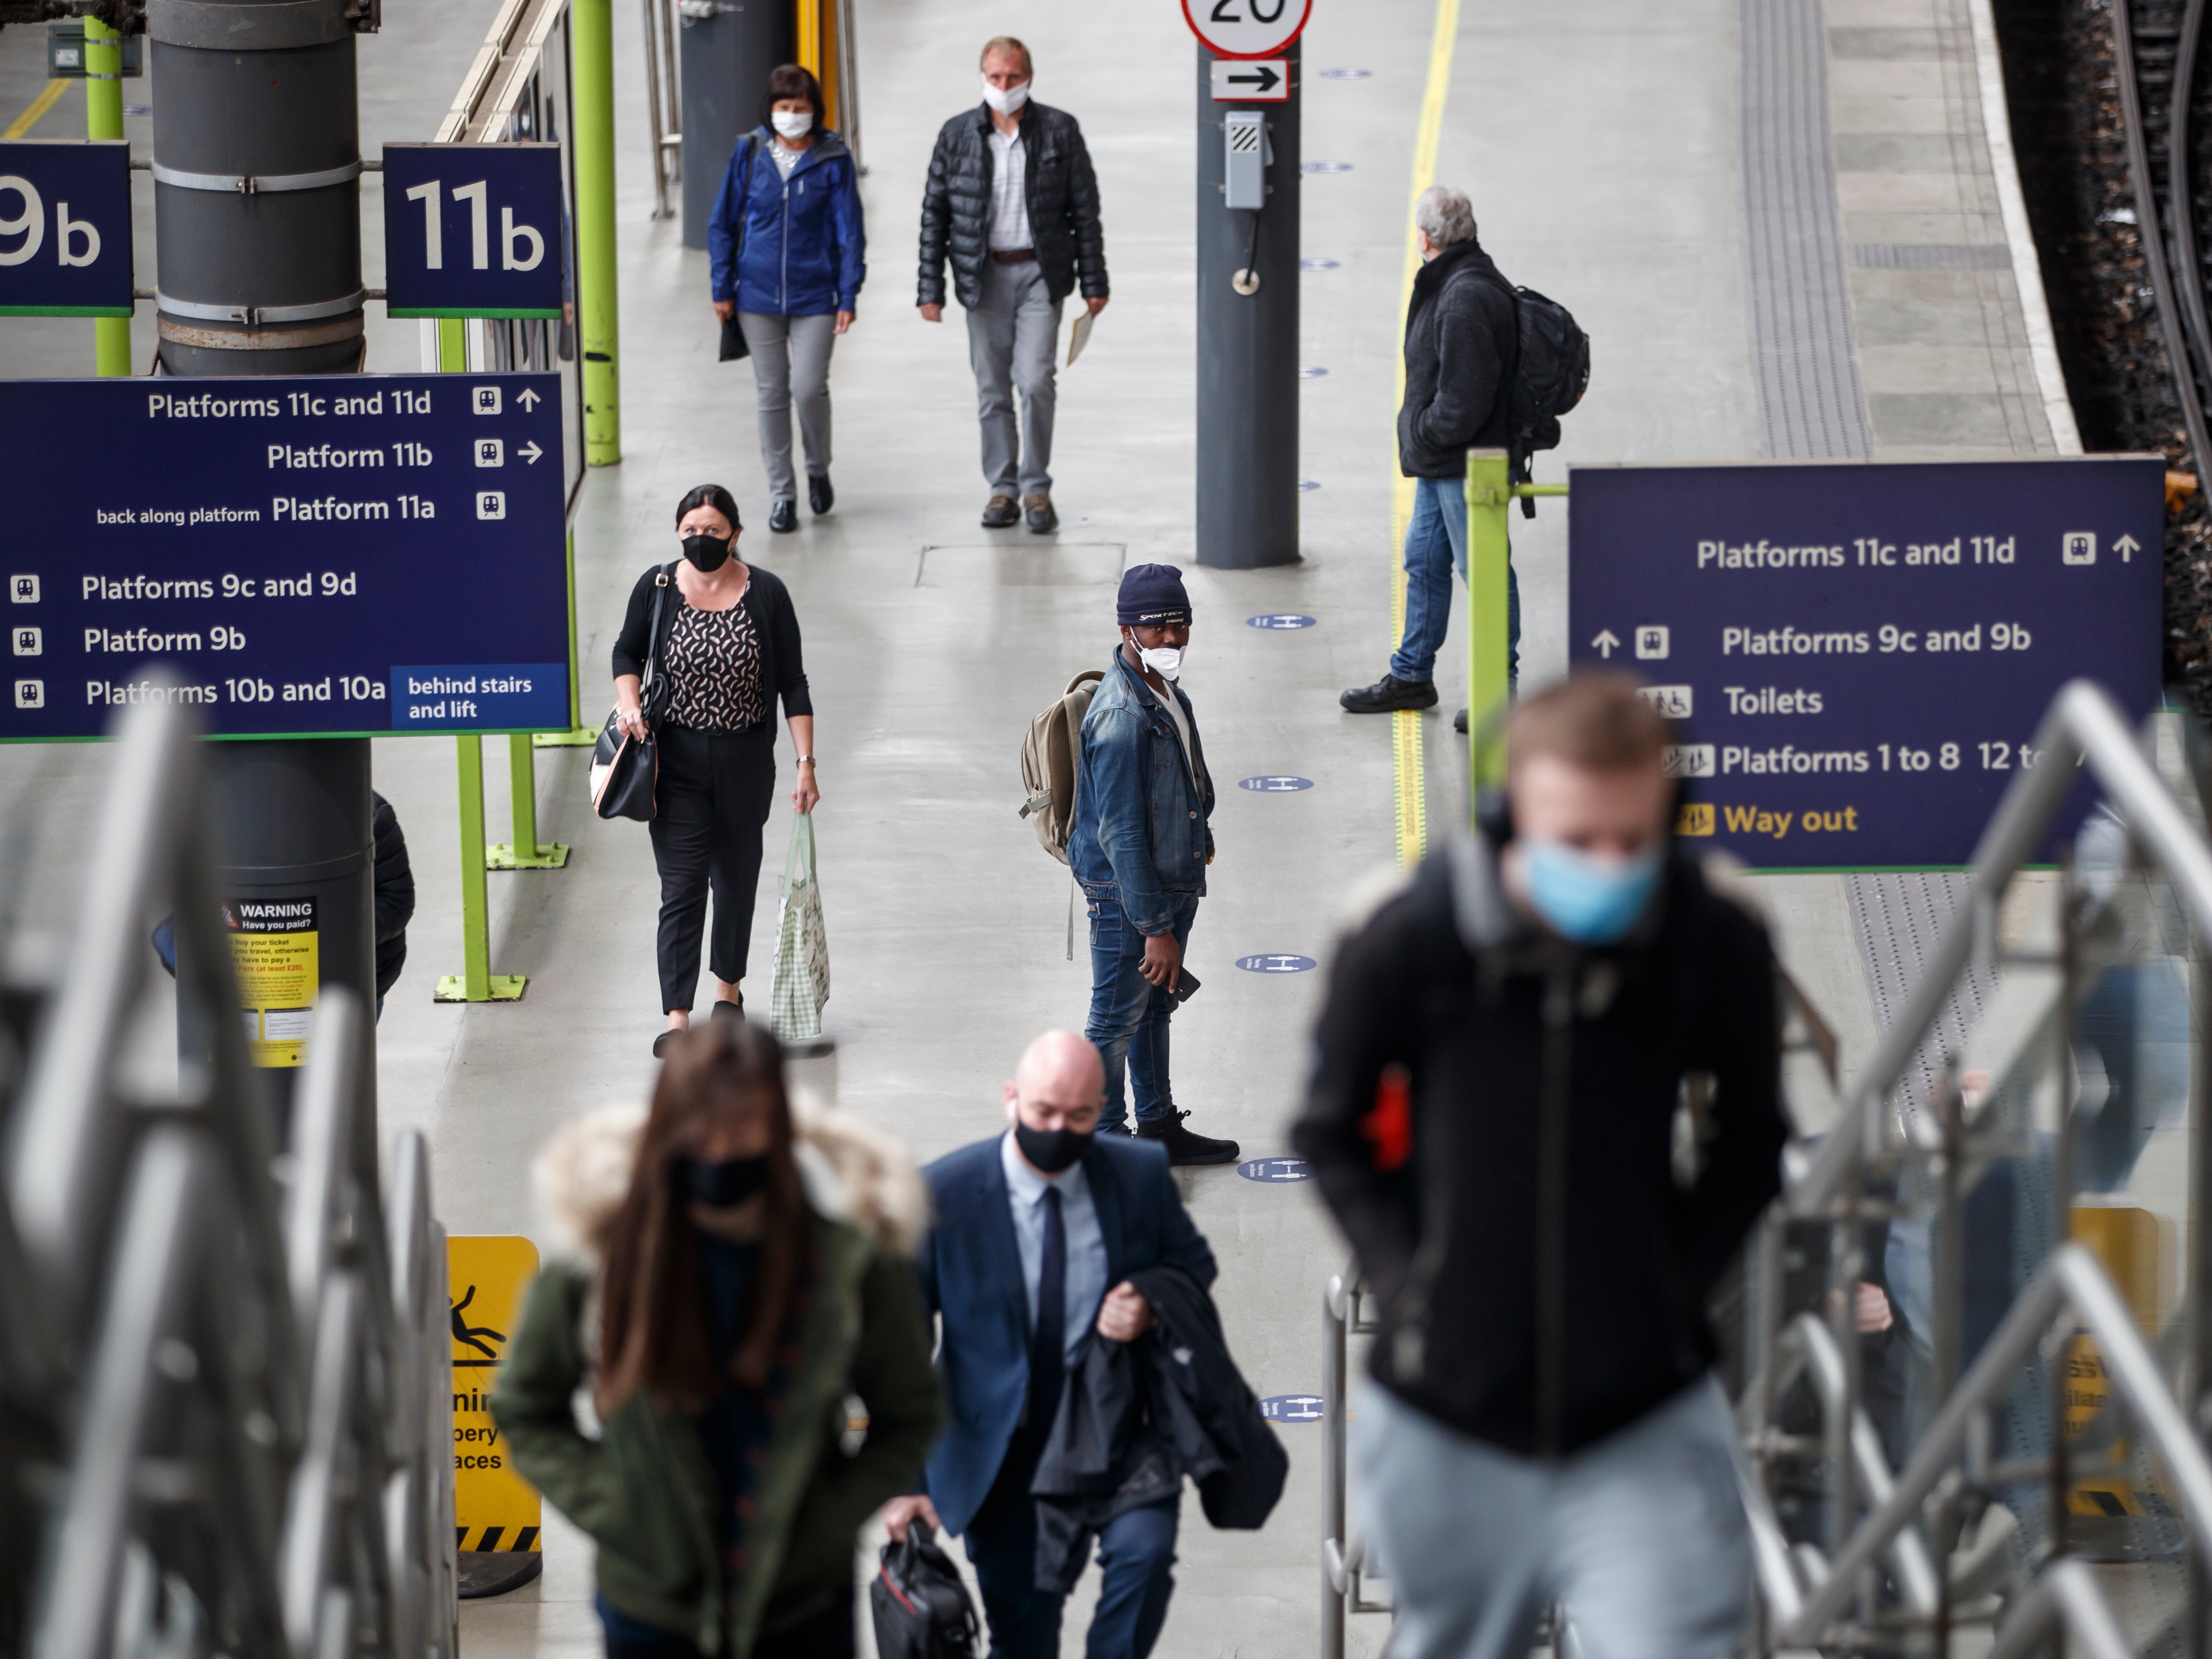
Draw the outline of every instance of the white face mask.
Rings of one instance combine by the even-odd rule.
[[[794,112],[778,110],[772,112],[772,124],[775,131],[785,139],[795,139],[804,136],[811,131],[815,121],[811,112]]]
[[[1161,647],[1152,649],[1139,649],[1139,660],[1146,668],[1156,672],[1170,683],[1177,682],[1184,651],[1175,647]]]
[[[985,78],[982,82],[984,99],[993,110],[1001,114],[1012,114],[1021,109],[1027,102],[1029,96],[1029,82],[1025,81],[1010,88],[1000,89]]]

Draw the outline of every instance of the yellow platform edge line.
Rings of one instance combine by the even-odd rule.
[[[1437,0],[1425,94],[1418,128],[1408,201],[1399,311],[1401,315],[1421,264],[1413,215],[1418,198],[1433,182],[1460,15],[1460,0]],[[1394,802],[1396,855],[1401,867],[1410,868],[1419,864],[1426,848],[1425,781],[1421,718],[1415,711],[1401,711],[1393,714]],[[1397,473],[1394,428],[1392,448],[1393,486],[1389,551],[1392,575],[1391,638],[1401,641],[1404,629],[1406,580],[1402,567],[1402,541],[1413,509],[1413,483]],[[1404,367],[1401,351],[1395,357],[1393,413],[1404,396]]]
[[[0,141],[15,141],[28,133],[61,97],[70,83],[67,79],[57,79],[50,82],[46,88],[4,131],[0,131]]]

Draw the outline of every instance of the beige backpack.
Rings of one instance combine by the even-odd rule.
[[[1072,679],[1060,696],[1034,717],[1021,745],[1020,763],[1026,798],[1018,816],[1029,820],[1044,849],[1061,864],[1068,864],[1067,846],[1073,829],[1079,765],[1080,728],[1103,673],[1088,670]]]

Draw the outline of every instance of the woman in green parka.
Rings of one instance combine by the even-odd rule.
[[[775,1038],[750,1021],[715,1019],[672,1045],[648,1113],[611,1108],[576,1121],[550,1142],[533,1171],[556,1252],[530,1291],[489,1406],[517,1469],[598,1544],[599,1605],[611,1659],[842,1659],[854,1652],[854,1546],[858,1527],[886,1499],[912,1486],[940,1420],[927,1326],[907,1261],[927,1222],[926,1191],[897,1150],[850,1120],[826,1111],[793,1116]],[[848,1450],[848,1396],[865,1403],[867,1424],[858,1449]]]

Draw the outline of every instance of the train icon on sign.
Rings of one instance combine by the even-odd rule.
[[[2067,532],[2063,536],[2062,552],[2063,563],[2070,566],[2094,565],[2097,556],[2097,537],[2095,532]]]
[[[40,578],[35,574],[17,574],[9,579],[10,596],[13,602],[18,604],[35,604],[40,602]]]
[[[476,495],[477,516],[479,520],[498,520],[506,518],[506,503],[504,491],[478,491]]]
[[[477,439],[474,445],[475,465],[480,468],[493,468],[504,466],[503,441],[496,438]]]
[[[43,681],[39,679],[17,680],[15,684],[15,706],[20,709],[38,709],[46,707],[45,686]]]
[[[471,409],[477,416],[496,416],[501,413],[501,389],[497,386],[478,386],[472,388]]]
[[[1668,626],[1662,625],[1648,625],[1637,628],[1634,633],[1635,655],[1639,659],[1653,660],[1668,659],[1670,652],[1670,637]]]
[[[18,627],[12,631],[12,653],[18,656],[36,656],[43,653],[42,629],[37,627]]]

